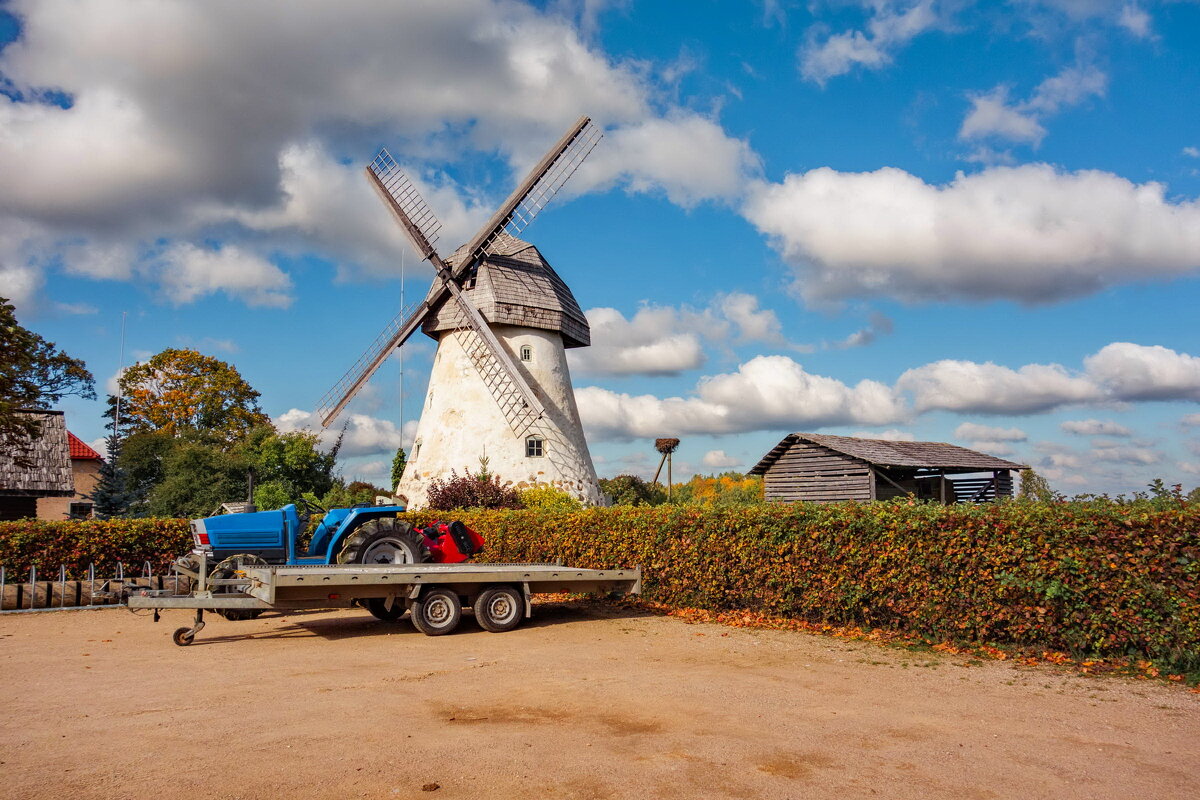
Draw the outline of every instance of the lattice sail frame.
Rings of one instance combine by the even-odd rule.
[[[551,166],[536,182],[508,214],[508,219],[493,230],[478,251],[483,254],[492,254],[491,247],[502,232],[517,237],[553,199],[603,137],[603,131],[589,119],[554,161]]]
[[[377,177],[381,187],[391,196],[410,224],[420,236],[414,237],[406,225],[406,232],[420,254],[425,259],[436,253],[436,244],[440,236],[442,224],[409,178],[386,149],[381,149],[367,169]]]

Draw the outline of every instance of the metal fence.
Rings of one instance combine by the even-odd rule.
[[[39,572],[36,566],[30,568],[26,577],[23,569],[19,578],[0,564],[0,613],[24,613],[32,611],[64,610],[123,606],[130,593],[145,589],[171,589],[176,594],[188,590],[188,577],[180,575],[175,568],[156,574],[153,565],[148,561],[142,564],[140,571],[128,571],[123,563],[118,562],[114,574],[99,575],[94,564],[89,564],[86,579],[68,579],[67,566],[61,565],[56,572]]]

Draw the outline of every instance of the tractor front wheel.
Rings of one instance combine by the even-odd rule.
[[[421,536],[413,532],[411,524],[388,517],[367,521],[348,536],[337,558],[338,563],[385,564],[424,563],[430,561],[430,554]]]
[[[414,626],[423,633],[429,636],[445,635],[453,631],[458,625],[461,619],[462,607],[457,593],[443,588],[435,588],[425,592],[423,596],[412,604],[411,615]]]

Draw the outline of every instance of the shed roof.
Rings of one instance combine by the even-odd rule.
[[[590,345],[590,329],[586,318],[569,288],[534,245],[506,234],[501,234],[491,246],[491,253],[480,262],[473,279],[463,291],[490,324],[504,324],[557,331],[562,334],[565,348]],[[437,333],[462,327],[464,323],[459,304],[449,301],[448,297],[427,316],[421,327],[425,333],[436,338]],[[465,245],[445,260],[454,267],[466,256]],[[432,300],[440,293],[440,285],[435,284],[428,299]]]
[[[18,466],[15,452],[0,452],[0,495],[46,497],[74,495],[74,486],[67,432],[62,411],[21,411],[20,414],[37,418],[41,425],[40,435],[32,441],[24,457],[31,463]]]
[[[806,433],[794,433],[788,435],[755,466],[748,474],[763,474],[797,441],[806,441],[880,467],[904,467],[934,469],[951,469],[963,471],[1018,470],[1027,468],[1022,465],[966,448],[946,443],[884,440]]]
[[[69,454],[71,459],[88,460],[103,460],[103,458],[97,451],[74,435],[74,434],[67,430],[67,434],[69,445]]]

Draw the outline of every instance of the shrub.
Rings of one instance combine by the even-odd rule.
[[[72,578],[85,578],[89,563],[94,563],[99,574],[115,572],[117,562],[125,563],[127,570],[138,569],[148,560],[157,572],[167,569],[176,557],[188,552],[193,545],[187,520],[170,519],[117,519],[53,521],[26,520],[0,523],[0,564],[9,570],[9,579],[28,578],[29,567],[36,565],[40,571],[56,571],[64,564]]]
[[[637,476],[629,475],[620,475],[610,479],[599,479],[599,485],[602,492],[609,496],[614,506],[649,506],[662,504],[666,498],[665,490],[661,485],[649,483]]]
[[[437,478],[432,481],[428,494],[428,507],[432,510],[449,510],[473,508],[494,509],[516,509],[521,507],[521,502],[516,490],[501,484],[498,476],[482,473],[476,476],[466,475],[460,476],[452,470],[450,479]]]
[[[1079,654],[1130,655],[1161,660],[1191,672],[1200,666],[1200,505],[1184,503],[1096,501],[943,506],[902,502],[865,504],[778,504],[724,508],[687,506],[593,509],[552,517],[532,511],[474,511],[460,517],[488,541],[488,560],[523,562],[557,561],[584,567],[642,566],[646,597],[675,606],[718,610],[745,609],[816,622],[884,628],[945,641],[968,641],[1050,648]],[[428,518],[416,512],[407,516],[419,522]]]
[[[562,562],[583,567],[642,566],[646,597],[674,606],[726,610],[742,609],[814,622],[888,629],[938,640],[1009,644],[1066,651],[1081,655],[1134,656],[1162,661],[1187,672],[1200,669],[1200,505],[1171,497],[1125,502],[1107,500],[1043,503],[1016,501],[978,506],[893,503],[819,505],[779,504],[726,507],[683,506],[596,508],[552,515],[539,510],[471,510],[455,514],[485,537],[488,561]],[[15,576],[35,562],[41,571],[67,564],[78,576],[92,560],[102,569],[150,561],[160,568],[191,547],[186,520],[133,520],[0,523],[0,560]],[[424,525],[441,513],[414,512],[403,516]]]
[[[540,484],[533,487],[519,491],[519,497],[522,507],[529,510],[551,513],[567,513],[581,510],[583,506],[579,500],[560,488],[547,484]]]

